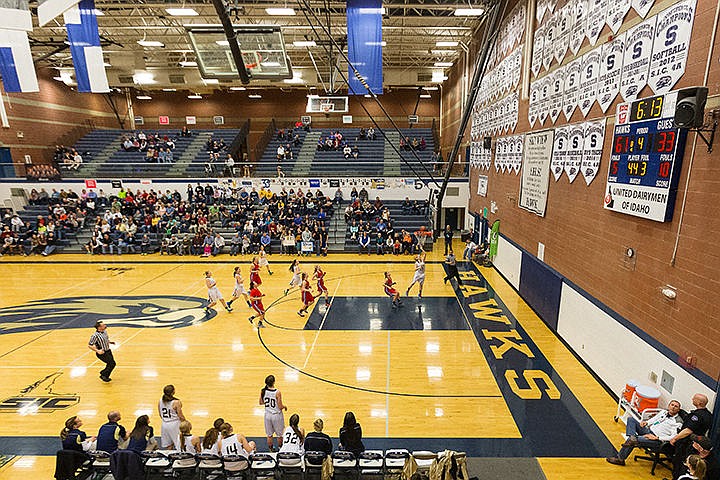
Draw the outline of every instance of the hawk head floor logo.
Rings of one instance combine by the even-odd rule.
[[[27,415],[39,413],[51,413],[55,411],[67,409],[78,404],[81,398],[75,393],[58,393],[54,391],[55,382],[64,374],[61,372],[54,372],[20,390],[19,395],[7,398],[0,401],[0,413],[14,413],[22,415]],[[44,393],[36,392],[39,389],[44,390]]]
[[[135,296],[103,297],[97,296],[67,297],[32,301],[20,306],[0,308],[0,334],[47,330],[91,327],[100,320],[112,327],[131,327],[138,328],[149,327],[180,328],[208,321],[217,314],[212,309],[207,313],[203,310],[207,300],[198,297],[162,296]]]

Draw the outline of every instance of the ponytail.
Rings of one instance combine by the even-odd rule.
[[[78,416],[72,416],[66,420],[64,428],[61,430],[60,435],[61,440],[66,440],[70,431],[74,428],[77,417]]]
[[[232,433],[233,429],[231,424],[227,423],[223,423],[219,430],[221,434],[223,439],[228,438]]]
[[[299,427],[299,416],[298,414],[294,414],[290,417],[289,421],[289,425],[293,430],[300,440],[300,444],[304,443],[304,436],[301,431]]]

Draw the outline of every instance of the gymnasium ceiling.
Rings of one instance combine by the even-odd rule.
[[[184,2],[95,0],[99,27],[110,85],[114,87],[132,86],[134,81],[130,77],[143,72],[152,74],[154,83],[137,86],[143,90],[157,90],[170,87],[201,92],[241,85],[239,79],[232,81],[222,80],[220,85],[203,82],[197,67],[183,67],[180,62],[191,62],[196,60],[184,26],[190,24],[220,24],[211,0]],[[435,65],[454,63],[466,50],[484,17],[454,16],[455,8],[483,8],[479,2],[446,2],[442,0],[388,0],[382,4],[386,11],[383,20],[383,60],[386,86],[419,86],[431,84],[432,71],[444,70],[446,75],[449,67]],[[306,88],[310,86],[327,89],[333,65],[338,64],[345,72],[347,68],[325,31],[338,43],[344,45],[347,33],[345,2],[329,0],[302,0],[282,2],[225,0],[233,24],[269,24],[281,26],[286,47],[296,78],[293,83],[254,81],[246,87],[275,85],[287,88]],[[48,25],[35,28],[29,35],[35,64],[65,69],[65,78],[72,73],[72,63],[62,19],[58,17]],[[295,16],[270,16],[264,10],[269,7],[286,7],[295,9]],[[198,14],[193,16],[173,16],[167,12],[168,8],[192,9]],[[138,44],[140,40],[163,42],[164,47],[145,47]],[[314,40],[318,46],[310,47],[294,46],[292,42]],[[436,42],[458,42],[457,46],[437,46]],[[32,0],[29,5],[34,12],[38,2]],[[341,88],[341,79],[335,78],[335,88]]]

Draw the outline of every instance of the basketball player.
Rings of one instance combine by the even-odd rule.
[[[425,278],[425,262],[426,254],[423,250],[421,253],[416,256],[414,277],[412,282],[406,291],[406,296],[408,296],[411,289],[416,283],[419,285],[419,289],[418,298],[421,299]]]
[[[181,445],[180,440],[180,422],[187,420],[183,414],[181,401],[174,396],[175,388],[173,385],[166,385],[163,390],[163,395],[158,404],[158,409],[162,422],[160,447],[164,450],[179,450]]]
[[[299,426],[299,415],[295,413],[289,418],[289,426],[284,429],[282,437],[283,439],[282,447],[280,448],[280,452],[287,452],[296,453],[302,456],[305,452],[304,447],[305,433],[304,429]]]
[[[301,300],[304,306],[297,312],[300,317],[304,316],[307,312],[308,307],[313,303],[314,299],[312,293],[312,289],[308,277],[307,273],[303,272],[301,275],[301,283],[300,287],[301,291]]]
[[[325,299],[325,305],[328,306],[330,305],[328,290],[324,282],[324,277],[326,274],[319,265],[316,265],[314,271],[313,276],[313,280],[317,280],[318,295],[323,295]]]
[[[262,285],[262,281],[259,274],[260,267],[259,264],[258,256],[254,256],[252,261],[250,275],[250,281],[258,286]]]
[[[239,455],[247,458],[249,454],[253,453],[256,449],[256,444],[252,441],[248,442],[244,435],[234,433],[232,425],[228,423],[221,424],[220,431],[221,437],[218,443],[221,456]]]
[[[284,295],[288,295],[290,288],[296,287],[301,285],[302,281],[301,272],[299,263],[299,259],[294,259],[289,268],[289,271],[293,272],[293,277],[292,277],[288,288],[284,290]]]
[[[208,289],[208,304],[205,308],[205,312],[208,313],[212,307],[216,305],[219,301],[229,313],[233,309],[227,304],[222,296],[210,271],[205,271],[205,282]]]
[[[385,281],[383,285],[385,294],[392,298],[392,307],[396,308],[402,304],[401,300],[399,299],[400,295],[398,291],[393,287],[397,283],[393,281],[390,273],[386,271],[385,273],[384,271]]]
[[[247,291],[244,286],[244,280],[241,273],[241,267],[237,266],[234,269],[233,275],[235,280],[235,287],[233,291],[232,298],[227,302],[227,306],[231,308],[232,303],[242,295],[245,299],[248,307],[251,307]]]
[[[279,390],[274,387],[276,378],[272,375],[268,375],[265,380],[265,386],[261,389],[259,401],[259,405],[264,405],[265,409],[264,421],[267,438],[268,447],[272,453],[276,451],[273,440],[273,434],[278,435],[278,448],[282,447],[283,441],[282,433],[284,428],[284,421],[283,410],[287,410],[287,406],[282,403],[282,396]]]
[[[250,286],[250,290],[249,294],[251,307],[257,314],[249,317],[249,320],[252,325],[254,319],[257,318],[259,319],[257,327],[260,328],[264,328],[263,322],[265,319],[265,310],[262,301],[262,297],[266,296],[260,292],[255,283],[251,281]]]
[[[259,258],[259,268],[266,267],[268,274],[271,275],[273,274],[269,267],[269,263],[266,252],[265,251],[263,246],[260,247]]]

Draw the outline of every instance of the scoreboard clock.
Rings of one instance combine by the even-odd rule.
[[[660,222],[666,222],[672,219],[678,182],[687,134],[687,130],[676,128],[673,121],[678,92],[670,92],[663,95],[649,97],[618,105],[616,115],[604,204],[605,209],[627,214]]]

